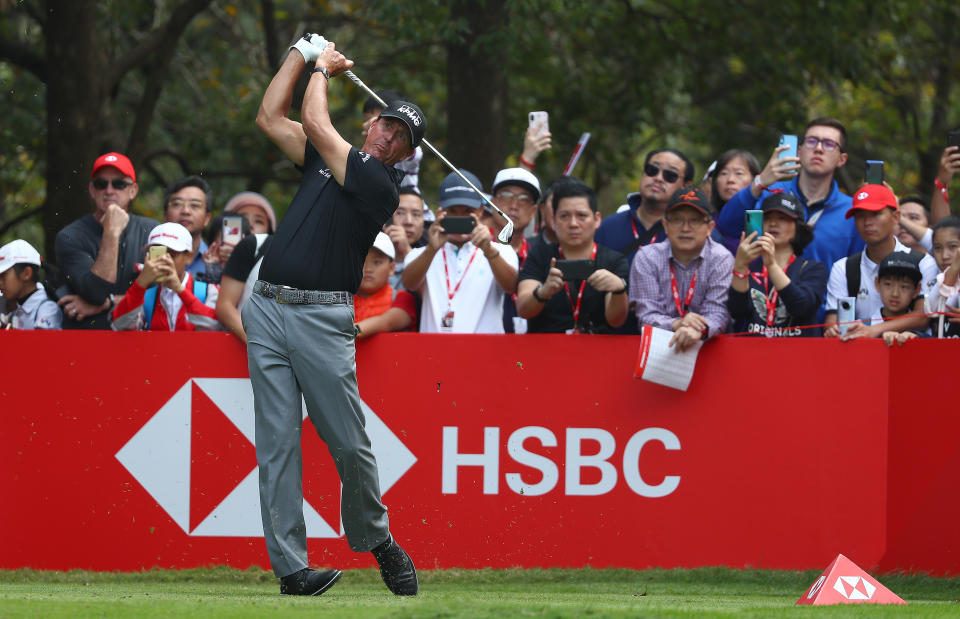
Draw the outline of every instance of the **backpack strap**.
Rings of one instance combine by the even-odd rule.
[[[847,257],[846,268],[847,291],[849,297],[857,297],[859,293],[861,281],[861,273],[860,266],[862,251]]]
[[[144,301],[143,306],[145,322],[146,322],[145,330],[150,330],[151,328],[152,318],[157,300],[159,285],[154,285],[147,289],[144,295]]]

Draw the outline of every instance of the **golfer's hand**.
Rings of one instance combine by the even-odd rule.
[[[348,59],[341,53],[336,51],[334,42],[329,42],[324,50],[323,49],[316,61],[316,66],[326,68],[332,78],[349,69],[354,65],[353,61]]]
[[[302,37],[293,45],[288,49],[296,49],[303,56],[305,63],[315,62],[323,50],[315,45],[311,41],[312,38],[318,36],[310,33],[307,33]]]
[[[688,326],[681,326],[674,334],[667,346],[675,347],[676,352],[683,352],[695,344],[702,339],[702,333]]]
[[[556,267],[556,258],[551,258],[550,266],[547,277],[542,285],[538,294],[545,299],[551,297],[563,288],[563,274],[561,270]]]
[[[624,286],[624,280],[615,274],[605,269],[597,269],[586,280],[588,284],[596,290],[602,292],[613,292],[621,290]]]

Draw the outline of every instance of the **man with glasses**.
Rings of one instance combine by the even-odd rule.
[[[150,232],[159,222],[129,213],[129,205],[138,193],[135,170],[130,160],[123,154],[111,152],[102,155],[95,160],[88,189],[95,206],[94,212],[74,221],[58,232],[55,241],[55,251],[58,264],[64,275],[65,283],[57,292],[64,314],[63,329],[110,329],[110,310],[131,286],[136,277],[135,266],[140,260]]]
[[[724,206],[717,218],[717,226],[725,236],[737,238],[744,229],[744,210],[759,209],[763,199],[771,193],[783,192],[795,194],[804,206],[806,223],[814,229],[814,239],[804,251],[803,257],[829,265],[844,257],[857,253],[864,248],[864,244],[851,220],[844,218],[851,205],[851,198],[840,191],[834,175],[847,161],[845,128],[838,120],[831,118],[818,118],[807,124],[798,148],[798,157],[778,157],[787,146],[778,147],[764,168],[751,184],[734,195]]]
[[[164,201],[165,207],[164,215],[166,222],[179,223],[190,232],[192,239],[191,260],[185,270],[195,276],[206,273],[206,265],[202,255],[209,249],[202,237],[203,231],[210,222],[213,199],[211,189],[205,180],[195,175],[190,175],[173,184],[167,188]]]
[[[726,305],[734,258],[724,246],[710,238],[714,228],[713,208],[703,189],[688,186],[677,190],[669,202],[664,219],[668,242],[651,244],[640,248],[632,264],[630,274],[630,301],[634,304],[637,318],[641,325],[648,325],[675,332],[671,342],[679,350],[685,350],[698,341],[724,332],[729,322],[729,315]]]
[[[514,232],[509,243],[518,257],[518,268],[522,269],[531,248],[531,244],[537,237],[527,238],[526,232],[534,218],[541,192],[539,182],[535,175],[523,167],[501,169],[495,177],[492,190],[494,203],[509,216],[514,223]],[[504,296],[503,320],[505,333],[525,333],[527,329],[526,321],[517,316],[517,292]]]

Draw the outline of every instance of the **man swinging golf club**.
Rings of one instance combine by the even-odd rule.
[[[318,35],[307,35],[294,45],[264,94],[256,124],[303,172],[302,182],[265,256],[253,294],[241,313],[248,340],[248,363],[255,401],[255,438],[264,535],[273,571],[281,580],[281,594],[320,595],[340,579],[341,571],[309,569],[302,503],[301,393],[313,426],[328,447],[342,482],[341,515],[348,543],[357,552],[372,551],[387,587],[396,595],[417,595],[418,583],[413,561],[391,536],[385,507],[381,502],[377,465],[365,427],[355,370],[353,295],[360,285],[365,257],[378,232],[397,207],[402,172],[392,166],[410,155],[423,138],[427,121],[418,106],[401,100],[387,107],[371,125],[361,152],[339,136],[329,117],[327,91],[330,80],[354,64]],[[309,62],[315,62],[303,100],[300,123],[287,118],[296,81]]]

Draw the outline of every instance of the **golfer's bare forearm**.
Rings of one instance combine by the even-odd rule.
[[[300,124],[286,117],[290,109],[295,84],[305,66],[304,58],[298,51],[288,54],[283,64],[266,89],[256,119],[257,127],[295,163],[299,165],[303,165],[306,136]]]
[[[302,112],[303,129],[307,137],[327,164],[332,174],[339,184],[343,187],[347,160],[350,150],[350,145],[339,134],[333,126],[329,114],[327,93],[329,81],[322,73],[314,72],[310,79],[304,97]]]

